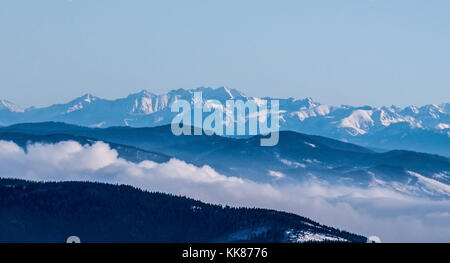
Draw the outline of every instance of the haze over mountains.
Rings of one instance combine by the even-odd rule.
[[[170,109],[173,102],[182,99],[193,102],[193,92],[201,90],[206,106],[218,106],[208,101],[214,99],[224,104],[227,99],[249,100],[259,104],[263,98],[248,97],[235,90],[201,88],[192,90],[175,90],[163,95],[154,95],[145,91],[118,100],[106,100],[88,94],[65,104],[59,104],[44,108],[23,109],[8,101],[0,101],[0,120],[5,127],[0,127],[0,141],[5,145],[12,141],[25,150],[18,156],[17,165],[12,165],[9,155],[5,153],[7,169],[1,176],[28,179],[27,175],[36,175],[30,180],[39,180],[54,176],[54,181],[82,179],[84,175],[93,173],[91,180],[116,183],[115,178],[121,174],[132,173],[118,182],[198,198],[202,200],[227,204],[252,205],[256,202],[259,206],[279,209],[309,216],[328,224],[364,234],[378,234],[387,240],[446,240],[445,235],[450,229],[445,219],[450,193],[450,169],[449,109],[448,104],[428,105],[418,108],[334,106],[322,105],[312,100],[280,99],[280,121],[281,129],[279,143],[272,147],[260,147],[260,135],[239,138],[216,136],[174,136],[169,125],[175,115]],[[93,164],[102,163],[117,151],[118,159],[106,168],[94,172],[59,164],[52,170],[40,171],[42,165],[53,167],[55,161],[67,153],[70,163],[79,161],[68,152],[59,148],[77,141],[81,156],[95,154],[99,142],[105,142],[111,149],[106,149],[105,157],[99,153],[92,160]],[[398,223],[394,220],[406,214],[415,220],[427,232],[415,237],[409,235],[411,225],[396,235],[390,228]],[[209,186],[180,187],[185,183],[171,177],[179,173],[181,177],[194,175],[207,178],[213,174],[218,181]],[[144,182],[136,182],[132,171],[144,169],[147,161],[154,162],[157,169],[141,171],[146,174]],[[28,154],[29,148],[41,153],[36,157],[44,163],[35,168],[34,153]],[[334,202],[343,202],[350,210],[344,213],[334,207]],[[356,213],[355,221],[351,223],[347,219],[347,213]],[[230,180],[234,183],[231,194],[229,185],[219,180]],[[55,159],[41,160],[41,156],[52,156],[55,150]],[[273,195],[265,193],[266,186],[277,193]],[[399,209],[392,209],[384,204],[394,204]],[[249,196],[240,193],[255,191]],[[166,170],[160,177],[154,175]],[[78,176],[65,178],[65,174]],[[378,230],[373,229],[374,225],[381,226]],[[362,220],[368,220],[366,224],[360,224]],[[116,172],[117,167],[126,167]],[[321,200],[319,205],[312,200]],[[311,208],[304,205],[312,202]],[[131,163],[125,165],[122,160]]]
[[[387,107],[353,106],[346,105],[336,106],[325,105],[314,101],[310,98],[302,99],[287,98],[280,100],[280,129],[300,132],[315,135],[320,135],[354,143],[380,150],[397,149],[404,149],[450,156],[450,102],[439,105],[431,104],[419,107],[413,106],[402,108],[394,106]],[[144,90],[126,97],[113,100],[108,100],[87,94],[64,104],[57,104],[41,108],[32,107],[24,109],[6,100],[0,100],[0,125],[4,126],[18,123],[33,122],[55,121],[91,127],[129,126],[134,127],[152,127],[169,124],[177,113],[171,112],[170,108],[174,101],[183,99],[193,103],[193,92],[203,92],[203,103],[212,106],[210,100],[219,100],[224,106],[227,99],[240,99],[244,101],[253,101],[258,105],[262,100],[279,99],[277,98],[260,98],[247,96],[236,90],[222,87],[217,89],[207,88],[200,88],[188,90],[180,89],[171,91],[166,94],[156,95]],[[247,116],[246,122],[257,116]]]
[[[174,136],[169,125],[176,113],[171,112],[170,106],[177,100],[183,99],[193,103],[193,92],[202,91],[205,107],[221,107],[210,100],[217,100],[224,105],[227,99],[240,99],[260,104],[265,98],[248,97],[238,91],[225,88],[199,88],[191,90],[175,90],[163,95],[156,95],[144,91],[116,100],[106,100],[88,94],[65,104],[56,104],[48,107],[24,109],[8,101],[0,100],[0,144],[0,161],[5,165],[1,177],[49,181],[86,180],[114,183],[123,183],[143,188],[188,196],[215,203],[273,208],[308,216],[327,224],[364,234],[375,234],[392,241],[404,240],[447,241],[450,231],[448,217],[450,194],[450,155],[449,104],[408,107],[333,106],[323,105],[310,99],[280,99],[280,122],[281,130],[278,144],[271,147],[260,147],[261,135],[240,137],[206,136]],[[247,115],[246,122],[256,117]],[[408,216],[411,220],[403,221],[403,216]],[[416,236],[411,229],[419,231]]]
[[[217,136],[173,136],[169,125],[149,128],[118,127],[102,128],[91,128],[60,123],[49,122],[21,124],[0,128],[0,150],[1,177],[41,181],[88,181],[130,185],[151,191],[158,191],[186,196],[208,202],[235,206],[262,207],[291,212],[309,217],[326,224],[362,234],[379,236],[385,241],[448,241],[450,230],[448,215],[450,204],[450,159],[442,156],[400,150],[378,153],[364,147],[328,138],[289,131],[281,131],[279,144],[272,147],[259,146],[259,136],[244,138],[234,138]]]
[[[445,199],[450,198],[450,159],[436,155],[408,151],[396,150],[383,153],[378,153],[364,147],[319,136],[313,136],[290,131],[281,131],[279,143],[272,147],[263,147],[259,144],[260,136],[239,139],[219,136],[174,136],[169,125],[150,128],[117,127],[103,128],[90,128],[59,123],[31,123],[14,125],[0,129],[0,140],[11,141],[25,148],[32,143],[58,143],[64,141],[76,141],[83,145],[87,144],[91,145],[97,141],[107,142],[111,148],[117,150],[120,157],[136,163],[147,160],[160,163],[166,162],[171,158],[176,158],[200,167],[207,165],[226,176],[236,176],[257,182],[281,185],[314,181],[323,181],[331,185],[367,188],[373,186],[378,186],[411,196]]]

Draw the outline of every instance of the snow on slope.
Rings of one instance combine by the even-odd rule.
[[[19,106],[18,106],[11,102],[6,100],[0,100],[0,110],[8,110],[12,112],[24,112],[24,109]]]
[[[136,127],[149,127],[170,124],[176,114],[170,111],[171,105],[176,101],[183,99],[194,104],[194,92],[203,92],[203,102],[211,108],[220,108],[219,105],[212,105],[210,100],[215,100],[225,105],[225,101],[231,99],[241,99],[245,101],[252,101],[259,105],[272,98],[249,97],[236,90],[223,87],[215,89],[202,87],[188,90],[178,89],[159,96],[145,90],[116,100],[106,100],[87,94],[68,103],[55,105],[43,108],[29,108],[25,110],[5,100],[0,100],[0,109],[6,109],[2,114],[0,121],[4,126],[22,122],[62,121],[68,123],[86,126],[94,126],[102,122],[102,127],[125,125]],[[421,107],[409,106],[402,109],[396,106],[384,107],[355,107],[346,105],[338,106],[332,106],[318,103],[311,98],[300,99],[288,98],[286,99],[278,99],[280,103],[280,121],[281,129],[285,129],[314,134],[350,141],[359,136],[373,133],[394,126],[399,128],[398,133],[414,129],[422,129],[445,135],[450,127],[450,103],[425,105]],[[251,115],[255,117],[264,117],[263,113]],[[231,116],[231,112],[225,111],[226,116]],[[397,125],[405,122],[407,126]],[[225,120],[226,125],[232,124]],[[246,121],[252,119],[247,116]]]
[[[450,128],[450,124],[444,123],[438,123],[440,124],[436,125],[436,128],[441,130],[448,129]]]
[[[445,184],[436,180],[429,178],[426,177],[418,173],[410,171],[407,171],[408,174],[417,178],[420,183],[425,187],[426,187],[428,192],[432,194],[432,193],[436,193],[444,195],[450,196],[450,185]]]
[[[339,127],[349,128],[352,129],[352,135],[365,134],[369,128],[373,126],[374,125],[374,121],[371,117],[374,111],[370,110],[355,110],[347,117],[341,120]]]
[[[295,232],[291,230],[286,231],[286,233],[290,242],[298,243],[313,242],[347,242],[349,241],[343,238],[331,235],[329,235],[321,233],[315,233],[308,231],[299,231]]]

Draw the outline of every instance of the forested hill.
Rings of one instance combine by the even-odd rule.
[[[365,242],[367,238],[321,225],[306,218],[292,214],[263,209],[233,208],[207,204],[187,198],[159,193],[151,193],[128,186],[97,183],[79,182],[38,183],[12,179],[0,179],[0,242],[64,242],[71,235],[79,236],[82,242],[285,242],[308,242],[312,241],[339,242]]]

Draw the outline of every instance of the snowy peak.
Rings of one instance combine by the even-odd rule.
[[[127,99],[132,106],[132,107],[129,112],[132,114],[149,114],[153,113],[156,109],[155,104],[155,95],[151,93],[146,90],[143,90],[139,92],[128,96]]]
[[[202,92],[202,95],[204,99],[209,100],[217,100],[222,102],[231,99],[241,98],[245,98],[246,96],[242,93],[237,90],[224,87],[220,87],[215,89],[210,87],[201,87],[195,89],[189,90],[192,92]]]
[[[450,103],[444,103],[440,105],[440,107],[444,113],[445,112],[446,114],[450,114]]]
[[[421,112],[423,112],[428,115],[432,118],[434,119],[438,119],[440,114],[444,113],[444,112],[438,105],[434,104],[429,104],[431,105],[427,105],[421,108]]]
[[[75,99],[68,103],[87,103],[89,104],[99,99],[99,98],[94,96],[91,94],[88,93]]]
[[[0,100],[0,110],[7,110],[11,112],[24,112],[24,109],[7,100]]]
[[[374,126],[374,121],[372,118],[373,110],[365,110],[359,109],[354,111],[347,117],[342,119],[340,123],[339,127],[346,128],[350,128],[349,131],[351,135],[361,135],[367,133],[368,130],[373,126]]]
[[[414,106],[409,106],[405,108],[401,111],[402,114],[411,115],[415,115],[419,114],[420,111],[418,107]]]
[[[85,101],[83,102],[90,103],[94,101],[97,100],[97,97],[92,96],[94,95],[88,94],[86,94],[81,98]]]
[[[420,107],[412,106],[401,108],[394,106],[381,107],[361,106],[357,107],[349,105],[333,106],[320,103],[309,97],[302,99],[291,98],[249,97],[237,90],[224,87],[215,88],[207,87],[200,87],[193,89],[181,89],[173,90],[161,95],[157,95],[145,90],[114,100],[107,100],[96,97],[90,94],[86,94],[65,104],[58,104],[42,108],[29,108],[25,110],[5,100],[0,100],[0,124],[7,125],[24,122],[60,121],[85,126],[99,126],[104,127],[128,125],[135,127],[150,127],[170,124],[176,114],[170,110],[173,103],[179,100],[184,100],[194,104],[194,92],[202,92],[203,103],[209,107],[218,108],[225,104],[226,100],[235,99],[240,99],[244,101],[252,101],[261,106],[264,100],[279,99],[280,119],[280,129],[324,136],[356,143],[367,146],[366,142],[367,138],[377,138],[372,142],[378,146],[382,142],[388,142],[390,138],[411,135],[404,141],[419,142],[424,142],[423,136],[431,134],[436,137],[436,145],[444,149],[447,145],[441,141],[450,139],[450,103],[425,105]],[[403,148],[423,151],[424,145],[409,147]],[[210,100],[218,100],[223,105],[218,105]],[[389,147],[392,142],[383,147]]]
[[[93,95],[89,93],[75,99],[68,103],[68,107],[65,113],[70,113],[84,109],[87,105],[91,104],[98,100],[99,100],[99,98],[94,96]]]
[[[301,101],[305,106],[309,108],[314,107],[320,105],[320,103],[315,102],[312,97],[308,97],[302,100],[295,100],[297,101]]]
[[[124,99],[129,108],[129,113],[133,115],[149,115],[159,111],[167,109],[174,100],[176,100],[176,96],[169,95],[171,93],[160,95],[156,95],[146,90],[143,90],[138,93],[132,94],[128,96],[128,97]]]
[[[131,98],[129,97],[138,98],[144,98],[142,97],[149,98],[157,96],[152,93],[144,89],[140,91],[141,92],[131,94],[127,97]]]

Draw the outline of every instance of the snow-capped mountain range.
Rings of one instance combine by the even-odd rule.
[[[281,130],[290,130],[329,137],[363,145],[377,149],[391,149],[395,148],[434,153],[450,156],[450,103],[425,105],[421,107],[411,106],[403,108],[393,106],[387,107],[353,106],[346,105],[334,106],[319,103],[310,98],[302,99],[289,98],[283,99],[265,97],[261,98],[248,96],[237,90],[223,87],[217,89],[209,88],[198,88],[189,90],[179,89],[158,96],[145,90],[116,100],[108,100],[87,94],[64,104],[57,104],[47,107],[40,108],[32,107],[24,109],[6,100],[0,100],[0,125],[4,126],[18,123],[31,122],[57,121],[91,127],[129,126],[136,127],[151,127],[169,124],[177,113],[171,112],[170,107],[175,101],[183,99],[194,103],[194,92],[202,92],[204,104],[213,99],[219,101],[225,105],[225,101],[231,99],[238,99],[254,101],[258,104],[261,100],[278,99],[280,103],[280,122]]]

